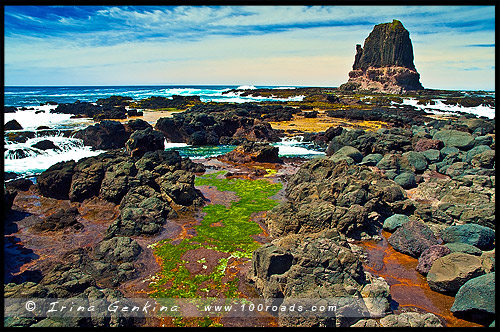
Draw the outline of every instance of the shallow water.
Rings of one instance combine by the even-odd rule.
[[[394,313],[409,311],[429,312],[433,313],[442,319],[445,323],[447,327],[473,327],[482,326],[475,323],[459,319],[452,314],[450,309],[454,302],[454,297],[435,292],[430,289],[425,277],[418,273],[415,269],[418,264],[418,259],[412,257],[398,252],[387,242],[387,238],[392,234],[382,230],[382,241],[367,241],[357,242],[356,244],[364,249],[368,255],[367,259],[363,264],[365,270],[378,277],[382,277],[387,281],[390,286],[390,291],[393,301],[397,302],[398,306]]]

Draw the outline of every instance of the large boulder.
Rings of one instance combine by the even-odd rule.
[[[74,207],[72,207],[68,209],[59,209],[54,213],[45,218],[43,222],[34,225],[33,229],[37,231],[55,231],[71,227],[76,230],[82,229],[83,225],[77,220],[80,215],[78,209]]]
[[[443,142],[446,147],[455,147],[462,150],[467,150],[473,147],[474,137],[470,133],[462,131],[445,129],[441,129],[443,130],[438,131],[433,135],[433,139],[439,140]]]
[[[219,157],[219,159],[237,163],[261,162],[270,163],[279,163],[283,161],[278,157],[278,148],[271,145],[267,143],[249,142],[245,142],[237,147],[232,151],[226,154]]]
[[[408,216],[401,214],[395,214],[386,219],[385,220],[383,224],[383,229],[390,232],[393,232],[398,228],[409,221],[409,220]]]
[[[458,252],[455,252],[437,259],[433,264],[427,275],[427,281],[431,289],[438,292],[454,295],[459,289],[463,285],[469,280],[479,276],[485,274],[481,259],[476,256]]]
[[[464,243],[456,242],[452,242],[454,243],[449,243],[445,244],[445,248],[446,247],[452,252],[460,252],[473,255],[480,256],[483,254],[482,250],[478,249],[478,248],[468,244]]]
[[[394,249],[405,254],[418,258],[424,251],[433,245],[439,244],[439,241],[430,228],[421,221],[416,219],[410,219],[410,221],[404,224],[395,231],[388,239],[388,241]]]
[[[424,275],[428,273],[432,266],[435,261],[439,258],[447,255],[451,253],[451,249],[445,246],[441,245],[434,245],[423,251],[418,260],[418,264],[416,268],[416,271]]]
[[[428,150],[431,149],[439,150],[444,147],[443,141],[426,138],[421,138],[416,142],[415,147],[415,151],[419,152],[423,152]]]
[[[382,296],[389,302],[388,285],[377,279],[372,282],[366,279],[360,260],[348,247],[345,241],[340,241],[338,233],[331,232],[317,237],[308,237],[293,235],[278,239],[272,244],[266,245],[256,250],[253,255],[253,266],[249,276],[259,291],[265,299],[276,299],[283,298],[283,305],[292,304],[296,298],[311,300],[303,305],[323,303],[327,304],[329,299],[341,299],[345,301],[336,301],[337,306],[336,317],[306,314],[296,314],[278,313],[280,326],[350,326],[359,315],[370,315],[362,295],[369,297]],[[371,308],[375,311],[385,311],[386,307],[372,302]],[[366,284],[374,284],[367,288]]]
[[[403,153],[402,156],[407,159],[409,164],[414,168],[416,173],[421,173],[426,169],[428,164],[424,154],[414,151],[410,151]]]
[[[126,150],[131,156],[137,156],[142,157],[146,152],[160,150],[164,150],[165,148],[164,141],[165,143],[165,136],[161,132],[153,130],[149,126],[147,129],[135,131],[125,144]]]
[[[15,120],[11,120],[4,124],[4,130],[21,130],[24,128]]]
[[[60,149],[59,147],[55,145],[52,141],[48,140],[42,140],[32,145],[32,147],[42,150],[53,150]]]
[[[286,194],[287,200],[269,212],[266,221],[272,236],[278,236],[294,233],[314,233],[330,228],[334,228],[346,236],[357,239],[378,234],[381,226],[381,219],[396,213],[412,213],[413,204],[406,198],[404,190],[399,186],[379,173],[374,172],[365,166],[350,165],[344,161],[337,162],[327,159],[315,159],[306,163],[289,179]]]
[[[461,225],[451,226],[443,230],[441,234],[441,237],[445,243],[459,242],[475,246],[480,249],[487,250],[491,249],[495,238],[495,231],[488,227],[483,226],[475,224],[467,224]]]
[[[399,184],[399,185],[405,189],[409,189],[413,188],[417,186],[415,173],[406,171],[394,177],[393,181]]]
[[[495,271],[469,280],[461,286],[456,295],[454,303],[450,310],[453,313],[462,317],[466,316],[470,319],[483,321],[487,320],[489,325],[496,315],[495,302],[496,291],[495,284]]]
[[[37,181],[37,187],[42,195],[48,197],[59,199],[69,199],[69,192],[76,162],[73,160],[69,161],[56,163],[38,176]]]
[[[141,252],[141,248],[138,243],[134,240],[128,237],[113,237],[113,238],[99,242],[94,249],[94,256],[101,261],[115,263],[126,262],[130,262],[134,260]]]
[[[90,146],[98,150],[105,150],[123,148],[131,133],[126,132],[124,125],[117,121],[104,120],[99,123],[76,132],[73,136],[74,138],[78,138],[83,140],[84,145]]]
[[[359,150],[358,149],[351,146],[344,146],[335,152],[335,155],[339,155],[346,156],[351,158],[357,163],[361,162],[363,160],[363,156]]]

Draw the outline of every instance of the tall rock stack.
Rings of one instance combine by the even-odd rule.
[[[353,70],[349,72],[349,79],[347,83],[341,85],[339,89],[351,91],[369,90],[373,92],[390,93],[395,93],[399,94],[411,90],[419,90],[423,88],[419,80],[420,76],[416,70],[414,63],[413,49],[409,34],[400,21],[394,19],[392,23],[385,23],[376,25],[373,30],[365,40],[363,47],[356,45],[356,52]]]

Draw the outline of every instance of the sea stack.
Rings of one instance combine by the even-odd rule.
[[[364,46],[356,45],[356,53],[352,71],[349,72],[349,81],[339,87],[343,90],[354,91],[367,90],[373,92],[400,94],[412,90],[424,89],[419,80],[420,76],[416,70],[414,63],[413,47],[408,32],[400,21],[394,19],[392,23],[385,23],[376,25],[364,42]]]

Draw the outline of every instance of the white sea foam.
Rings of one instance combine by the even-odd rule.
[[[23,128],[23,130],[34,130],[40,126],[46,126],[51,127],[63,125],[80,125],[91,124],[91,119],[71,119],[72,114],[64,114],[50,113],[50,111],[55,109],[58,105],[44,105],[42,106],[32,106],[33,109],[25,110],[19,110],[13,113],[4,113],[4,124],[12,120],[16,120]]]
[[[168,149],[183,148],[191,146],[185,143],[177,143],[165,142],[165,149]]]
[[[458,104],[452,105],[444,104],[442,100],[436,99],[432,100],[436,103],[433,105],[428,104],[424,105],[418,104],[418,100],[413,98],[403,99],[403,105],[410,105],[422,110],[435,114],[456,114],[457,112],[461,112],[473,114],[479,116],[484,116],[494,120],[495,116],[495,108],[489,106],[481,105],[474,107],[464,107]]]
[[[293,138],[285,138],[280,142],[271,144],[279,148],[278,155],[281,156],[316,156],[323,155],[326,153],[306,148],[300,140],[302,139],[301,135]]]
[[[24,143],[9,143],[4,146],[9,149],[5,151],[4,168],[6,172],[12,172],[21,173],[27,175],[34,175],[42,172],[54,164],[61,161],[76,160],[86,157],[94,156],[104,152],[99,150],[93,151],[88,146],[84,146],[82,141],[78,139],[54,136],[56,137],[41,137],[29,139]],[[42,140],[50,140],[60,149],[52,150],[41,150],[31,146]],[[20,154],[19,151],[23,154],[28,156],[24,158],[19,158]]]
[[[253,90],[258,89],[255,86],[251,85],[242,85],[238,87],[237,86],[237,90]]]

